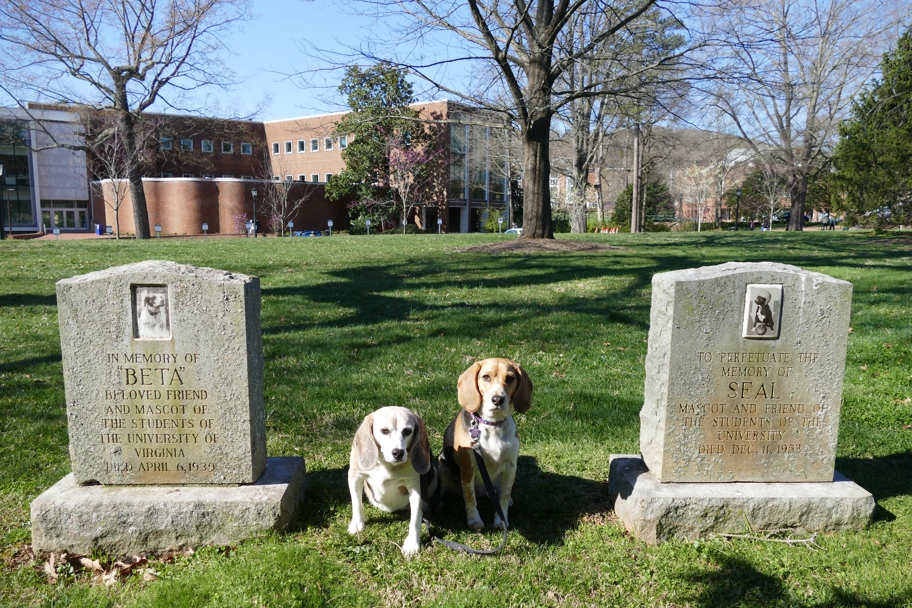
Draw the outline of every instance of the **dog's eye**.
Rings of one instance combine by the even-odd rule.
[[[385,435],[389,435],[390,434],[390,430],[386,428],[381,428],[383,429],[380,429],[381,434]]]
[[[410,428],[404,428],[402,431],[402,435],[403,437],[407,437],[411,435],[412,433],[412,429]]]
[[[491,380],[491,376],[486,374],[482,376],[482,380],[485,382],[490,382]]]
[[[506,382],[508,383],[512,383],[515,379],[515,377],[511,375],[507,375],[506,378]]]

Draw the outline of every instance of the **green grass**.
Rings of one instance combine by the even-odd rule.
[[[504,238],[492,235],[120,241],[3,241],[0,246],[0,602],[10,606],[602,606],[912,606],[912,238],[850,232],[775,233],[744,232],[563,237],[610,242],[622,249],[585,253],[482,254],[459,249]],[[67,434],[54,289],[56,280],[144,259],[164,259],[255,275],[261,278],[269,455],[303,455],[308,467],[307,502],[299,520],[288,533],[244,542],[228,553],[208,549],[170,563],[152,562],[160,577],[152,583],[135,578],[109,589],[90,585],[86,574],[53,586],[28,557],[29,502],[68,472]],[[714,539],[649,547],[628,535],[610,510],[607,497],[608,454],[637,452],[653,273],[727,262],[776,260],[852,281],[855,290],[836,468],[873,493],[878,506],[870,529],[818,537],[822,550],[745,540]],[[474,359],[500,355],[520,361],[535,381],[533,408],[517,420],[523,440],[508,548],[495,557],[469,557],[427,545],[418,558],[404,561],[396,545],[406,536],[406,517],[368,509],[368,526],[361,538],[347,535],[350,507],[345,480],[350,441],[363,415],[383,405],[409,406],[427,420],[433,449],[439,452],[443,430],[456,411],[455,384],[458,376]],[[453,504],[434,517],[436,528],[449,538],[475,545],[498,543],[498,534],[473,535],[466,530],[460,507]],[[482,504],[482,517],[491,521],[491,507]]]

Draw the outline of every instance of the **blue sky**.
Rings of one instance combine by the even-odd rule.
[[[367,19],[345,14],[343,5],[326,0],[253,0],[253,10],[260,17],[247,23],[238,37],[239,44],[231,45],[237,55],[228,59],[239,76],[246,77],[245,84],[239,87],[234,95],[239,109],[248,111],[259,103],[267,94],[271,96],[271,104],[257,116],[262,120],[282,119],[340,110],[343,100],[334,94],[340,74],[311,74],[308,83],[301,77],[289,77],[285,75],[319,68],[322,64],[312,56],[309,46],[343,52],[346,44],[357,44],[358,32],[371,26]]]

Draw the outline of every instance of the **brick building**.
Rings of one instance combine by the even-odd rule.
[[[345,113],[338,113],[263,122],[149,114],[144,116],[150,136],[144,183],[150,226],[160,226],[162,234],[201,234],[205,223],[209,234],[238,234],[253,215],[255,188],[257,220],[262,230],[279,230],[278,220],[267,202],[278,188],[288,200],[303,200],[298,209],[281,219],[282,227],[292,220],[295,230],[324,230],[331,219],[336,229],[348,228],[348,201],[330,202],[325,197],[325,184],[344,169],[343,153],[351,137],[336,135],[335,126]],[[90,231],[109,226],[126,235],[135,231],[129,190],[124,179],[92,179],[96,175],[112,175],[95,156],[51,146],[52,142],[78,144],[82,127],[76,109],[30,104],[26,112],[0,109],[0,123],[16,136],[0,138],[0,163],[5,163],[3,201],[11,210],[5,216],[14,232],[35,232],[41,230]],[[437,231],[439,218],[443,232],[478,231],[488,214],[507,214],[508,163],[505,131],[483,113],[449,101],[413,104],[422,119],[447,124],[445,144],[449,152],[441,189],[410,214],[408,221],[426,230]]]

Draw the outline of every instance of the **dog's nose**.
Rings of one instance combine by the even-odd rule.
[[[396,448],[398,449],[393,449],[391,453],[393,457],[397,461],[402,459],[405,453],[405,450]]]
[[[491,400],[492,404],[498,407],[502,406],[505,400],[503,396],[499,395],[495,395],[490,398],[492,399]]]

